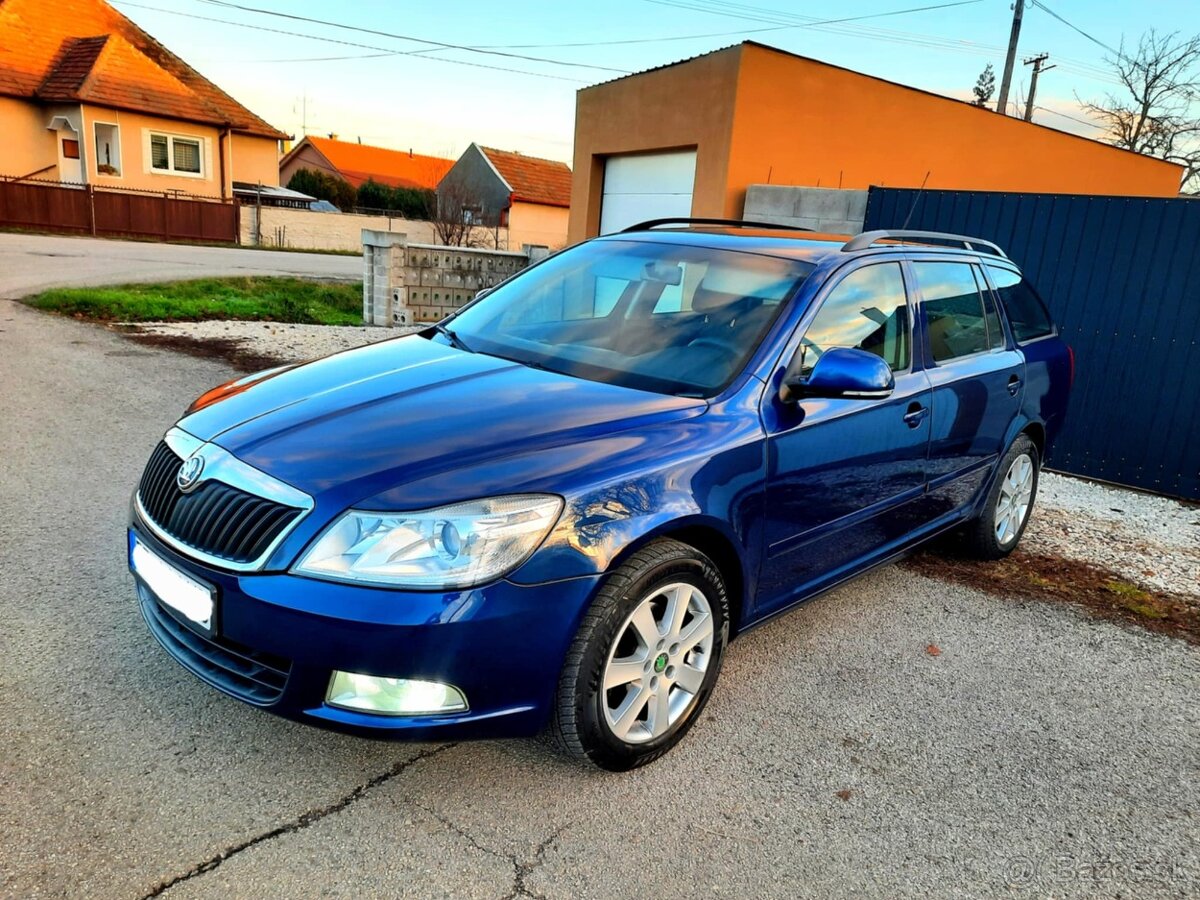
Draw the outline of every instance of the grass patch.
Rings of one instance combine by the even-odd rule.
[[[1200,644],[1200,605],[1195,598],[1149,589],[1130,583],[1116,573],[1101,566],[1064,558],[1028,552],[1019,548],[1010,556],[996,562],[982,562],[960,557],[952,542],[942,543],[940,552],[922,551],[905,562],[908,567],[928,577],[959,583],[1000,596],[1069,603],[1081,607],[1097,617],[1135,626]]]
[[[25,299],[27,304],[38,309],[90,320],[134,322],[155,321],[264,320],[303,324],[362,325],[362,283],[327,282],[285,277],[234,277],[95,288],[74,288],[49,290]]]

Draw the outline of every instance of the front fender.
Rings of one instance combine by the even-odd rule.
[[[758,559],[752,549],[761,545],[763,502],[763,446],[752,442],[707,459],[694,460],[662,470],[592,488],[566,498],[566,506],[557,526],[532,558],[508,577],[516,583],[530,584],[605,573],[631,550],[657,535],[686,528],[703,527],[719,533],[737,551],[745,574],[757,572]]]

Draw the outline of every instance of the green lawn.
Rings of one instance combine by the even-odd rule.
[[[216,319],[265,320],[293,323],[338,325],[362,325],[362,283],[333,283],[283,277],[236,277],[207,279],[98,288],[52,289],[25,299],[25,303],[39,309],[101,321],[192,321]]]

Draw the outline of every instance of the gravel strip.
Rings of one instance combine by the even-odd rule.
[[[1169,499],[1047,472],[1042,475],[1036,508],[1022,543],[1027,550],[1102,565],[1117,572],[1131,582],[1173,593],[1200,596],[1200,510]],[[303,361],[420,330],[419,326],[400,328],[303,325],[272,322],[209,321],[189,323],[137,323],[143,333],[204,339],[235,340],[246,353],[279,358],[284,361]]]
[[[1045,471],[1041,478],[1034,513],[1021,545],[1027,550],[1092,563],[1114,570],[1133,583],[1173,593],[1200,596],[1200,509],[1166,498]]]
[[[249,354],[278,357],[281,361],[306,361],[378,341],[396,337],[419,330],[424,326],[389,328],[370,326],[354,327],[261,322],[212,320],[197,322],[167,322],[125,323],[146,334],[186,337],[199,340],[232,340],[240,342],[239,348]]]

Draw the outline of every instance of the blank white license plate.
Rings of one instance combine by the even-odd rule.
[[[207,632],[211,632],[213,627],[214,601],[212,590],[170,564],[146,547],[134,537],[131,553],[131,567],[163,604],[172,608]]]

